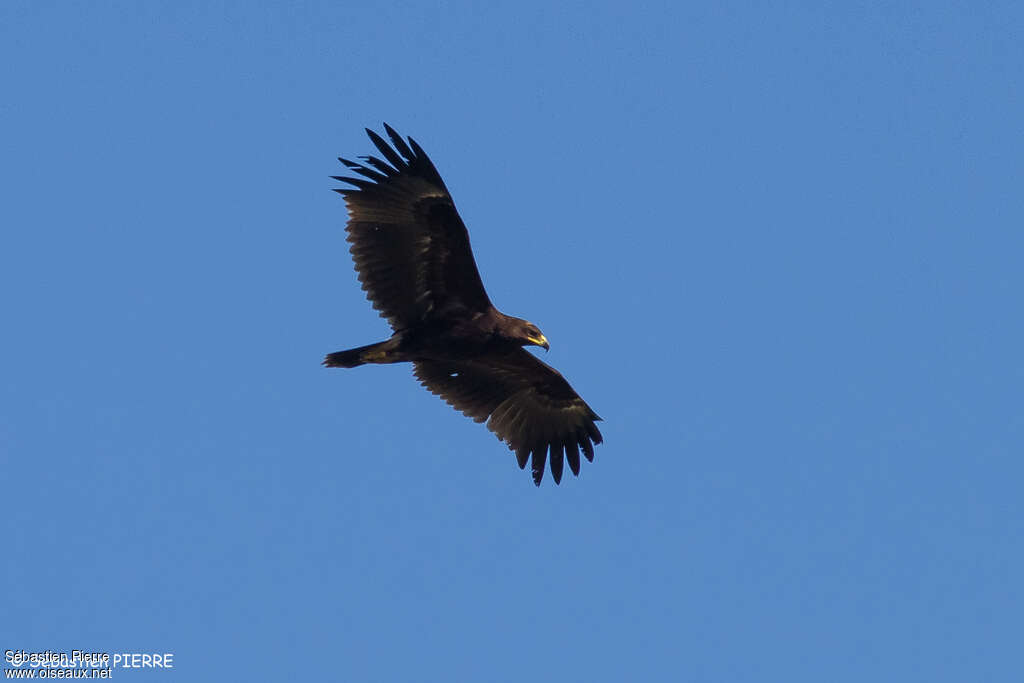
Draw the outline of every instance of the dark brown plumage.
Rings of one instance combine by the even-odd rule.
[[[338,159],[359,177],[333,176],[353,187],[334,190],[343,195],[350,215],[347,230],[355,267],[368,298],[395,331],[390,340],[327,355],[324,366],[349,368],[368,363],[413,362],[415,374],[423,386],[475,421],[482,422],[514,451],[521,469],[532,459],[533,482],[539,486],[549,454],[552,477],[559,484],[565,461],[576,476],[580,469],[580,451],[590,461],[602,437],[595,423],[600,419],[558,372],[522,348],[526,345],[549,346],[540,330],[530,322],[502,314],[490,303],[475,263],[467,231],[436,168],[412,137],[407,142],[385,123],[392,145],[368,128],[366,132],[383,157],[361,157],[364,163]]]

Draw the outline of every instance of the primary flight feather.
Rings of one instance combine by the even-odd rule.
[[[549,349],[548,341],[533,323],[501,313],[491,303],[483,285],[469,243],[468,233],[437,170],[419,145],[411,138],[404,139],[385,123],[390,143],[368,128],[366,132],[382,157],[362,156],[362,163],[339,159],[355,176],[333,176],[352,187],[338,189],[348,208],[347,238],[361,284],[372,304],[389,323],[395,333],[386,341],[326,355],[324,366],[350,368],[369,363],[413,362],[415,375],[426,388],[475,421],[482,422],[514,451],[521,469],[530,461],[534,481],[539,487],[547,461],[556,484],[561,481],[565,461],[575,476],[580,471],[580,452],[590,462],[602,437],[595,423],[601,420],[558,372],[522,348],[530,344]]]

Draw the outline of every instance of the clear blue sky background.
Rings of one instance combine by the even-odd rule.
[[[0,128],[2,357],[2,649],[174,652],[175,672],[118,673],[125,680],[993,681],[1019,680],[1024,566],[1024,315],[1024,12],[1018,3],[369,3],[7,3],[0,4]],[[604,419],[605,443],[580,477],[536,489],[496,438],[417,386],[407,366],[324,370],[323,353],[382,339],[389,333],[360,292],[344,240],[345,206],[330,190],[337,157],[371,152],[362,128],[385,121],[419,140],[439,167],[469,228],[484,281],[499,308],[535,321],[553,343],[544,359],[559,368]]]

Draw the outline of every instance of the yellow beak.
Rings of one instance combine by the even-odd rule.
[[[531,336],[527,338],[531,343],[542,347],[546,350],[550,350],[550,346],[545,336],[542,334],[538,336]]]

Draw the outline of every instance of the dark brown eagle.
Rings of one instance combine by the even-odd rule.
[[[564,459],[575,476],[580,471],[580,450],[590,462],[602,437],[595,422],[601,420],[558,372],[522,348],[528,344],[550,348],[547,339],[533,323],[501,313],[491,303],[480,278],[470,246],[468,232],[439,173],[420,146],[411,137],[406,141],[385,123],[392,146],[372,130],[366,132],[383,157],[363,156],[364,164],[338,158],[347,168],[363,177],[332,176],[353,187],[334,190],[343,195],[350,215],[346,228],[358,276],[367,297],[395,331],[387,341],[326,355],[324,366],[350,368],[369,363],[413,362],[415,374],[423,386],[475,421],[482,422],[514,451],[521,469],[532,456],[532,479],[539,487],[549,452],[552,477],[560,483]]]

